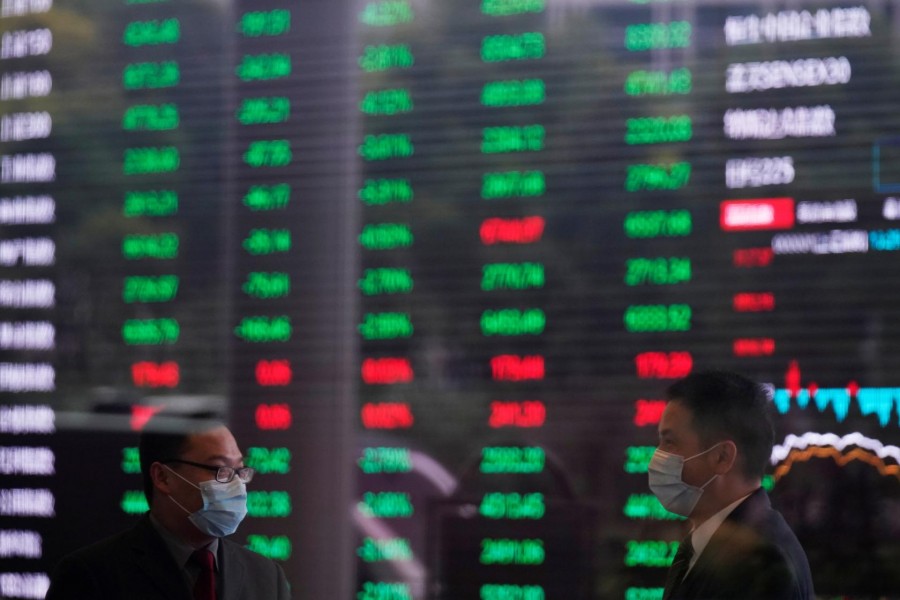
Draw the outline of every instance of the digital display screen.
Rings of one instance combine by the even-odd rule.
[[[686,523],[661,507],[646,485],[667,385],[695,371],[717,368],[743,372],[770,387],[777,439],[764,485],[807,551],[818,596],[861,598],[900,595],[900,287],[900,6],[875,0],[0,0],[0,597],[43,599],[54,564],[66,553],[129,527],[147,508],[139,472],[137,432],[157,411],[216,412],[226,419],[257,477],[249,486],[249,516],[232,539],[280,563],[297,598],[376,600],[657,600]]]

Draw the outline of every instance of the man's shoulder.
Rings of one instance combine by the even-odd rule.
[[[796,539],[792,531],[780,513],[772,507],[767,494],[760,489],[750,495],[729,514],[714,535],[715,541],[726,544],[733,550],[743,552],[752,550],[766,552],[771,548],[786,545],[792,546]]]
[[[792,549],[799,548],[799,543],[795,535],[781,514],[772,506],[768,496],[761,488],[754,493],[740,506],[732,514],[729,520],[749,528],[753,531],[758,542],[764,545],[788,546]]]
[[[53,600],[64,600],[90,598],[124,598],[126,592],[133,583],[135,575],[146,561],[148,549],[153,543],[146,543],[147,531],[142,529],[140,520],[135,526],[69,553],[58,562],[53,570],[50,587],[47,598]]]
[[[226,559],[238,560],[246,566],[257,569],[277,569],[277,563],[273,560],[256,552],[252,551],[238,543],[225,538],[221,538],[220,543],[223,547],[225,553]]]
[[[811,577],[805,552],[793,532],[780,513],[772,507],[766,494],[760,491],[752,495],[727,518],[715,536],[715,542],[711,543],[715,565],[725,579],[735,582],[742,582],[746,592],[752,591],[751,597],[790,598],[806,598],[812,595]]]
[[[220,542],[220,548],[225,559],[224,566],[225,572],[234,574],[234,570],[229,567],[229,561],[240,563],[242,567],[238,572],[243,571],[243,575],[236,575],[243,578],[246,586],[245,591],[253,598],[262,597],[281,600],[287,600],[292,596],[283,569],[276,561],[248,549],[235,542],[223,538]]]
[[[121,557],[126,550],[139,544],[145,533],[140,522],[131,527],[76,550],[65,556],[63,560],[79,560],[86,561],[111,557]]]

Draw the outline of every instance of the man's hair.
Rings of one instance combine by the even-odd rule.
[[[678,401],[691,411],[693,428],[705,448],[727,439],[733,441],[737,447],[737,464],[740,471],[746,478],[755,479],[764,475],[774,445],[774,430],[771,417],[767,390],[757,382],[736,373],[721,371],[706,371],[692,374],[672,384],[667,391],[668,400]]]
[[[225,425],[211,413],[192,414],[188,415],[171,413],[164,411],[153,416],[142,429],[139,441],[140,464],[144,490],[148,503],[152,505],[154,488],[149,467],[154,463],[179,458],[185,450],[190,436],[223,426]]]

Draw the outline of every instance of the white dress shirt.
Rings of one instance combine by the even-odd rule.
[[[685,574],[689,573],[708,544],[712,536],[734,509],[752,494],[748,494],[730,504],[716,513],[692,531],[690,537],[690,541],[694,551],[688,569]]]

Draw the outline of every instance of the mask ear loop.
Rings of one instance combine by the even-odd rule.
[[[715,444],[709,448],[694,455],[688,458],[683,459],[683,462],[686,462],[710,452],[723,442],[720,442]],[[706,482],[701,486],[699,486],[699,490],[705,490],[719,475],[715,472],[712,477]]]
[[[709,448],[694,455],[690,457],[684,458],[683,461],[686,462],[693,459],[708,453],[714,449],[718,446],[724,442],[718,442]]]
[[[166,465],[163,464],[162,466],[181,479],[190,485],[194,487],[199,490],[200,488],[182,476]],[[180,503],[170,494],[166,494],[167,497],[186,513],[189,515],[194,514],[187,509]]]
[[[199,486],[188,480],[175,471],[166,465],[164,463],[162,466],[164,467],[172,473],[190,485],[194,487],[199,490],[201,489]]]
[[[712,481],[716,479],[719,475],[717,474],[713,474],[713,476],[705,483],[701,486],[700,487],[701,490],[705,490],[708,485],[712,483]]]

